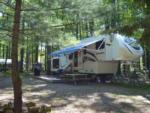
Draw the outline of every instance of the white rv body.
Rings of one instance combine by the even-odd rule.
[[[12,62],[12,60],[10,59],[0,59],[0,64],[5,64],[6,63],[7,64],[11,64]]]
[[[137,43],[135,39],[126,37],[118,34],[115,34],[111,35],[103,35],[96,37],[87,38],[83,40],[80,41],[80,43],[74,46],[68,47],[63,49],[59,51],[54,52],[50,55],[52,56],[51,62],[52,60],[51,69],[54,72],[61,70],[68,72],[88,73],[91,74],[114,74],[117,72],[118,66],[119,61],[130,61],[138,58],[143,55],[143,50],[141,46],[138,44]],[[55,67],[54,62],[53,62],[56,58],[58,60],[57,64],[60,65]]]

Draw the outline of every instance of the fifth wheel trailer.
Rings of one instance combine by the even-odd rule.
[[[51,71],[54,72],[59,72],[59,71],[67,73],[75,73],[73,72],[79,73],[90,74],[103,75],[107,74],[112,75],[116,74],[118,67],[119,61],[132,61],[142,56],[143,52],[143,51],[142,47],[138,43],[136,39],[127,37],[119,34],[113,34],[109,35],[99,35],[101,36],[87,38],[82,40],[77,44],[76,45],[64,48],[58,51],[56,51],[50,54],[51,58]]]

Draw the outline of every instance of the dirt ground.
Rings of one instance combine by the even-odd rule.
[[[48,104],[52,106],[52,113],[150,113],[150,92],[137,89],[127,88],[126,88],[119,86],[107,84],[97,84],[93,83],[76,85],[70,84],[54,83],[50,83],[35,79],[29,77],[25,77],[24,79],[23,77],[23,100],[24,102],[31,101],[37,102],[39,104]],[[0,77],[0,102],[3,102],[12,101],[13,97],[12,87],[10,78],[6,77]]]

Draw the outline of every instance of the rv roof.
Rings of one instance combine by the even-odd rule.
[[[51,53],[50,56],[58,56],[62,54],[69,54],[74,52],[84,47],[92,44],[96,42],[105,39],[103,38],[107,36],[105,35],[99,35],[101,36],[94,37],[90,37],[82,40],[77,44],[76,45],[67,47],[57,51]]]

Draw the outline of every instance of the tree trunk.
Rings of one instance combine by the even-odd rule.
[[[24,70],[23,65],[24,67],[24,51],[25,51],[24,47],[22,47],[20,51],[20,58],[19,71],[22,73]],[[24,23],[25,25],[24,18],[22,18],[22,38],[21,36],[22,41],[21,39],[23,45],[24,45],[24,35],[23,37],[24,33],[24,25],[25,27]]]
[[[83,38],[82,37],[82,22],[80,22],[79,25],[79,39]]]
[[[145,44],[143,45],[144,49],[143,60],[143,65],[145,68],[147,63],[146,58],[146,45]]]
[[[51,61],[48,56],[47,57],[47,74],[50,75],[51,73]],[[49,54],[52,52],[52,48],[51,50],[52,47],[48,45],[47,45],[46,49],[47,47],[47,55]]]
[[[111,19],[111,27],[113,30],[116,26],[116,19],[117,21],[116,17],[117,15],[116,14],[117,10],[116,12],[116,7],[117,3],[116,5],[116,0],[112,0],[112,2],[113,10],[111,16],[112,14]]]
[[[48,55],[47,50],[47,43],[45,46],[45,61],[44,68],[45,66],[45,71],[47,71],[47,57],[48,57],[47,53]]]
[[[39,55],[38,50],[39,48],[38,43],[35,47],[35,62],[38,62],[38,53]]]
[[[79,23],[76,23],[76,39],[79,39]]]
[[[149,80],[150,78],[150,53],[149,49],[146,49],[146,59],[147,63],[146,61],[146,66],[148,70],[149,74],[148,72],[149,76]]]
[[[4,60],[5,56],[5,45],[3,43],[3,56],[2,54]]]
[[[89,35],[89,25],[87,21],[85,23],[85,28],[86,36],[84,37],[88,37]]]
[[[34,58],[34,47],[32,43],[32,49],[31,47],[32,54],[31,52],[32,56],[31,54],[32,66],[32,72],[33,70]]]
[[[20,72],[23,72],[23,68],[24,58],[24,48],[21,48],[20,55]]]
[[[89,23],[90,36],[93,36],[94,34],[94,19],[92,19]]]
[[[0,42],[0,57],[2,57],[2,53],[1,55],[2,51],[1,49],[2,45],[1,47],[2,44]]]
[[[19,34],[20,22],[21,14],[20,16],[21,12],[21,2],[23,1],[19,0],[16,0],[15,8],[14,21],[12,36],[12,50],[11,54],[12,60],[12,81],[13,85],[14,97],[14,113],[22,113],[22,91],[21,84],[22,86],[20,75],[19,77],[18,66],[18,46]]]
[[[26,70],[28,73],[29,69],[29,60],[30,56],[29,43],[28,36],[27,38],[27,42],[26,55]]]
[[[8,53],[8,46],[6,46],[6,55],[5,59],[4,72],[8,71],[7,70],[7,65]]]
[[[8,58],[11,59],[11,43],[9,41],[8,52]]]
[[[145,65],[149,72],[149,79],[150,77],[150,53],[149,46],[150,48],[149,44],[150,40],[149,39],[149,34],[150,36],[149,29],[147,28],[145,28],[143,33],[142,36],[141,41],[144,42],[146,48],[144,49],[146,50],[145,53]]]

